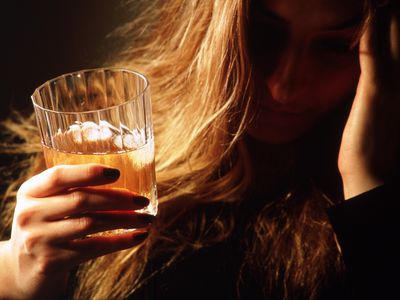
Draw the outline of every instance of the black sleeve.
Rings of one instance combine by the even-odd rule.
[[[399,197],[397,191],[397,186],[400,182],[398,179],[389,181],[383,185],[361,194],[329,209],[328,214],[339,243],[348,274],[354,290],[355,299],[400,299],[400,254],[400,208]]]

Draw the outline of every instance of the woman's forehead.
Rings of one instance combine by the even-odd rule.
[[[300,24],[307,27],[311,27],[317,30],[328,30],[333,29],[352,20],[360,17],[363,11],[364,0],[255,0],[260,2],[262,7],[280,17],[295,26]]]

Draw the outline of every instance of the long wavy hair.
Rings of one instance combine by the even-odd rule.
[[[133,20],[116,29],[109,37],[118,40],[119,51],[111,55],[106,64],[135,69],[147,75],[151,84],[156,151],[156,169],[160,208],[160,214],[152,228],[149,238],[141,246],[101,257],[82,265],[75,275],[73,297],[77,299],[123,299],[145,282],[152,274],[145,274],[146,264],[157,256],[168,257],[161,268],[166,268],[187,252],[223,241],[231,234],[236,222],[233,213],[222,213],[210,218],[202,207],[215,203],[238,205],[247,197],[252,180],[251,159],[244,136],[246,128],[253,116],[250,109],[255,90],[252,79],[252,64],[248,49],[248,32],[250,0],[210,1],[198,0],[154,1],[125,1],[124,5],[136,12]],[[271,197],[248,224],[249,238],[246,242],[247,250],[241,269],[243,274],[250,274],[263,285],[265,296],[277,295],[283,299],[315,299],[322,288],[339,278],[343,272],[341,254],[325,212],[327,207],[341,199],[327,196],[321,184],[300,172],[291,172],[290,183],[281,195]],[[8,133],[6,142],[2,142],[2,152],[15,155],[28,154],[28,158],[15,165],[18,178],[14,176],[5,195],[1,212],[3,238],[9,234],[16,191],[23,181],[45,168],[39,138],[33,115],[26,117],[16,114],[15,118],[2,122]],[[367,1],[365,7],[366,21],[371,14],[373,5]],[[309,169],[303,162],[295,170]],[[317,138],[314,133],[304,139],[308,141]],[[243,282],[243,278],[238,278],[238,286]]]

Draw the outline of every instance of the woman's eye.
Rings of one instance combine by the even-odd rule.
[[[263,25],[256,25],[253,29],[253,33],[255,41],[260,40],[267,40],[272,43],[280,42],[286,39],[286,35],[285,30],[276,26],[265,24],[261,24]]]
[[[317,42],[317,47],[319,51],[329,52],[339,54],[346,54],[353,53],[355,49],[356,48],[352,46],[352,42],[347,40],[337,39],[322,39]]]
[[[256,52],[262,52],[269,49],[281,49],[287,41],[288,34],[286,28],[278,24],[269,21],[264,19],[260,20],[255,19],[252,24],[250,35],[253,47]]]

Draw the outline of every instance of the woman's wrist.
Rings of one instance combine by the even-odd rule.
[[[17,295],[15,294],[17,289],[15,285],[13,272],[10,266],[9,249],[9,241],[0,241],[0,283],[1,281],[0,288],[0,299],[18,299]]]
[[[383,180],[371,175],[366,172],[364,173],[361,172],[357,174],[341,174],[343,186],[344,199],[347,200],[372,189],[383,184],[384,182]]]
[[[12,264],[13,264],[11,256],[10,241],[0,241],[0,300],[4,300],[43,299],[62,299],[62,296],[65,291],[67,280],[67,274],[56,274],[44,284],[37,281],[32,284],[41,284],[41,288],[36,291],[32,288],[33,294],[30,294],[23,291],[19,285],[19,283],[24,282],[24,278],[19,278],[15,271]]]

